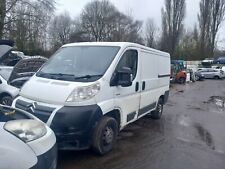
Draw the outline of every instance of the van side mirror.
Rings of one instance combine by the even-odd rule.
[[[121,68],[119,71],[118,69],[117,76],[118,77],[117,79],[118,81],[117,80],[117,85],[119,85],[123,87],[127,87],[132,86],[132,72],[131,68],[125,67]]]
[[[0,78],[0,84],[2,84],[2,80]]]

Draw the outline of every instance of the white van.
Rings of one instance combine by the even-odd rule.
[[[116,139],[117,133],[127,125],[146,115],[151,113],[152,118],[158,119],[162,116],[163,106],[167,101],[169,94],[170,72],[170,55],[166,53],[145,47],[137,44],[121,42],[112,42],[95,42],[93,43],[79,43],[63,45],[49,60],[22,88],[19,96],[13,101],[13,106],[27,111],[33,114],[46,123],[52,128],[56,135],[59,149],[70,150],[77,150],[86,149],[92,147],[98,154],[105,154],[111,150]]]

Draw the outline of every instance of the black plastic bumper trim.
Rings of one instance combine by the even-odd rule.
[[[133,112],[127,115],[127,122],[129,122],[133,120],[136,114],[136,112]]]

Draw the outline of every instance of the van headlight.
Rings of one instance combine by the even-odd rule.
[[[94,97],[100,90],[100,85],[101,84],[98,83],[88,86],[75,88],[71,94],[69,96],[66,101],[67,102],[78,102],[90,99]]]
[[[44,136],[47,132],[47,130],[45,126],[42,122],[35,120],[12,120],[14,121],[9,121],[5,123],[4,128],[7,131],[13,134],[18,137],[22,140],[27,143],[28,142],[38,139]]]

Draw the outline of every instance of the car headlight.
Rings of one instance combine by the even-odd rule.
[[[75,88],[71,94],[69,96],[66,101],[67,102],[77,102],[87,100],[93,98],[100,90],[100,85],[101,84],[98,83],[88,86]]]
[[[47,130],[45,126],[42,122],[35,120],[12,120],[14,121],[9,121],[5,123],[4,128],[7,131],[13,134],[18,137],[25,142],[29,142],[40,138],[44,136],[47,132]]]

